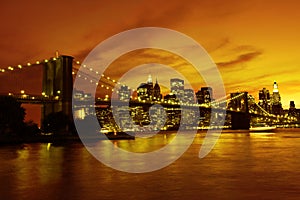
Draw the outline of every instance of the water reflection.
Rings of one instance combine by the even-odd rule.
[[[248,134],[252,137],[261,138],[268,138],[276,135],[274,134],[276,133],[270,132],[261,132],[257,133],[252,133]]]
[[[74,143],[61,145],[49,144],[31,144],[0,147],[0,184],[0,199],[129,199],[200,199],[204,198],[213,199],[275,199],[300,198],[300,174],[299,170],[300,164],[299,154],[300,146],[300,131],[281,131],[273,134],[265,133],[227,133],[223,133],[212,151],[206,158],[198,159],[199,150],[206,132],[197,134],[192,145],[183,156],[169,166],[158,171],[142,174],[131,174],[114,170],[104,165],[97,160],[79,143]],[[97,147],[101,150],[106,151],[100,147],[106,142],[113,142],[116,147],[120,147],[128,151],[141,152],[153,151],[167,144],[174,136],[161,134],[147,140],[98,141]],[[113,152],[108,152],[107,158],[114,156]],[[143,165],[148,163],[139,163]]]
[[[127,140],[113,141],[114,145],[115,143],[116,148],[121,148],[127,151],[131,152],[142,153],[151,152],[159,149],[170,143],[174,138],[176,135],[176,133],[171,133],[165,134],[158,134],[152,137],[144,137],[146,136],[140,137],[136,137],[136,139],[134,140]]]

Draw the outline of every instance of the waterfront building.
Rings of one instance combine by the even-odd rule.
[[[132,119],[130,113],[130,107],[129,109],[128,105],[118,105],[120,106],[115,106],[111,108],[114,116],[113,116],[115,123],[116,123],[119,130],[126,131],[131,130],[133,127]]]
[[[112,113],[112,108],[110,107],[96,107],[96,115],[99,122],[99,124],[101,127],[102,128],[110,131],[114,131],[119,129],[118,125],[116,123],[115,118]]]
[[[181,108],[179,107],[167,107],[165,108],[166,116],[166,122],[164,126],[164,129],[167,130],[177,130],[179,128],[181,120]]]
[[[149,125],[151,130],[156,130],[154,131],[161,130],[162,130],[165,124],[166,124],[167,118],[166,120],[167,114],[166,116],[165,108],[161,106],[155,105],[154,105],[150,107],[149,111],[149,115],[150,123]]]

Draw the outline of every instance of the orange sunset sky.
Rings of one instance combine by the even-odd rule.
[[[258,100],[258,91],[264,87],[271,90],[274,79],[278,82],[283,106],[288,109],[289,100],[294,100],[298,109],[300,105],[300,65],[299,61],[300,49],[300,3],[296,1],[259,0],[247,1],[219,0],[184,1],[175,0],[171,1],[83,1],[79,0],[67,1],[21,1],[11,0],[9,1],[1,1],[0,8],[1,29],[0,34],[0,68],[5,68],[52,57],[57,49],[63,55],[72,55],[77,60],[82,61],[94,47],[104,40],[118,33],[129,29],[152,26],[172,29],[183,33],[194,39],[204,47],[218,67],[224,82],[226,93],[234,92],[238,90],[246,90]],[[40,89],[32,79],[40,80],[41,72],[33,73],[28,70],[19,82],[28,80],[29,87]],[[139,62],[131,58],[138,54],[132,54],[129,60],[124,59],[117,65],[112,65],[121,69]],[[142,61],[144,56],[152,55],[158,63],[166,60],[158,53],[147,53],[137,55]],[[0,92],[16,87],[19,83],[8,83],[1,81]],[[4,75],[0,73],[0,79],[5,80]],[[198,90],[203,85],[199,82]],[[127,70],[117,70],[121,73]],[[158,71],[150,72],[155,75]],[[193,85],[197,84],[194,79]]]

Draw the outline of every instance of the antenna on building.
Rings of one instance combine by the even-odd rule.
[[[55,55],[56,59],[57,58],[59,57],[59,53],[58,50],[56,50]]]
[[[152,77],[150,73],[148,76],[147,84],[148,83],[152,83]]]
[[[276,81],[274,79],[273,90],[273,94],[275,92],[279,92],[278,87],[278,85]]]

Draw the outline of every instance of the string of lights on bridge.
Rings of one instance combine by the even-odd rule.
[[[210,103],[210,105],[206,103],[200,104],[196,104],[196,106],[202,106],[206,107],[211,105],[212,106],[217,106],[221,104],[227,103],[231,101],[239,98],[243,96],[245,94],[243,93],[240,94],[229,98],[230,94],[227,94],[227,95],[216,100]],[[88,71],[88,73],[92,72],[93,73],[97,76],[99,75],[99,72],[91,67],[85,65],[81,65],[81,63],[82,62],[78,61],[73,62],[80,67],[82,67]],[[105,79],[111,83],[125,86],[125,84],[122,84],[122,83],[102,74],[101,77],[101,78]],[[261,110],[265,116],[272,116],[272,114],[271,114],[266,111],[259,105],[254,101],[253,101]],[[84,80],[88,80],[88,75],[84,76],[80,74],[78,76],[79,78],[83,78]],[[90,81],[90,83],[92,83],[96,82],[95,84],[98,85],[98,83],[97,81],[96,83],[97,78],[91,77],[95,79],[95,81],[94,82],[91,78]],[[136,90],[134,89],[130,89],[130,87],[127,88],[129,89],[133,92]],[[248,95],[249,98],[252,99],[252,96]],[[254,113],[256,112],[251,110],[248,112],[252,112]],[[100,87],[104,87],[103,83]],[[109,87],[106,87],[106,89],[109,89]],[[110,90],[114,91],[114,89],[112,89]],[[74,70],[73,73],[74,74],[75,74]]]
[[[58,58],[54,57],[50,59],[41,59],[34,62],[28,62],[25,64],[20,64],[12,66],[5,67],[0,68],[0,73],[5,73],[13,71],[20,69],[24,69],[23,68],[41,64],[46,63],[52,60],[53,61],[58,60],[56,59]],[[93,77],[92,78],[87,75],[85,76],[81,74],[78,74],[77,78],[81,78],[88,81],[92,84],[96,84],[97,85],[99,84],[97,79]],[[99,75],[99,72],[94,70],[94,69],[85,65],[81,65],[80,62],[81,61],[74,61],[75,64],[79,65],[79,67],[83,67],[83,69],[88,69],[90,73],[91,72],[93,72],[96,74],[94,75]],[[115,84],[117,84],[121,85],[123,84],[119,82],[114,80],[109,77],[102,74],[101,77],[102,78]],[[99,85],[99,86],[108,90],[114,91],[113,87],[111,86],[106,86],[103,84]],[[79,69],[76,69],[72,71],[73,76],[74,75],[76,75],[76,71],[74,71]],[[134,89],[131,91],[135,91]]]
[[[73,61],[73,65],[74,64],[79,67],[82,67],[83,70],[88,70],[85,74],[82,70],[81,74],[78,74],[77,77],[83,79],[92,84],[96,84],[97,86],[99,85],[98,80],[98,78],[93,77],[90,75],[91,71],[94,75],[99,76],[99,72],[91,67],[84,64],[82,65],[80,61]],[[32,64],[32,62],[27,62],[27,64],[23,65],[20,64],[15,66],[9,66],[6,68],[0,68],[0,72],[4,73],[5,72],[9,71],[13,71],[16,69],[21,69],[24,67],[28,67],[33,65],[37,65],[48,62],[52,59],[54,62],[58,58],[54,57],[49,60],[50,59],[44,59],[38,60]],[[214,105],[224,103],[238,98],[242,96],[243,94],[242,92],[241,94],[233,97],[229,99],[228,100],[229,94],[216,100],[213,102],[211,102],[211,105]],[[110,78],[111,77],[104,75],[106,74],[101,74],[101,79],[104,79],[109,82],[113,85],[116,84],[126,86],[126,85],[120,82]],[[114,91],[114,86],[106,86],[106,88],[104,84],[102,84],[99,86],[108,90]],[[74,68],[73,72],[72,70],[72,75],[76,75],[77,72],[75,71],[76,69],[78,71],[79,69]],[[134,90],[136,89],[131,89],[128,85],[128,89],[132,92],[136,91]]]
[[[100,82],[102,78],[103,79],[105,80],[110,83],[110,86],[106,85],[106,86],[103,84],[99,85],[98,81],[100,80],[97,78],[99,76],[99,72],[93,68],[84,64],[82,65],[80,61],[75,61],[74,64],[75,64],[82,69],[80,74],[77,75],[78,78],[81,78],[92,84],[96,84],[98,87],[98,85],[103,88],[108,90],[112,89],[111,90],[113,93],[116,84],[125,86],[126,85],[122,83],[113,79],[111,77],[104,75],[106,74],[101,74]],[[131,90],[132,93],[133,91],[134,93],[135,89],[131,89],[132,88],[128,87],[129,90]],[[77,73],[74,71],[71,73],[74,75]],[[91,76],[94,74],[96,77]],[[84,72],[84,70],[86,71],[88,72]],[[104,82],[103,80],[101,81]],[[77,68],[76,70],[78,70]]]
[[[242,96],[243,94],[242,92],[241,94],[233,97],[229,99],[226,99],[231,95],[229,94],[214,101],[209,104],[205,103],[201,104],[196,104],[193,106],[199,106],[206,107],[213,106],[217,106],[223,103],[229,103],[227,102],[238,98]],[[81,65],[81,62],[79,61],[73,62],[80,67],[84,67],[82,68],[88,70],[88,73],[92,72],[96,75],[99,75],[99,72],[95,70],[91,67],[89,67],[85,65]],[[112,82],[113,84],[117,84],[125,86],[125,84],[123,84],[120,82],[110,78],[111,77],[105,76],[103,73],[100,77],[107,80],[108,81]],[[86,80],[88,80],[88,76],[82,76],[80,73],[78,76],[79,78],[83,78]],[[133,92],[136,90],[134,89],[130,89],[130,88],[128,85],[128,89],[129,89]],[[90,80],[91,83],[94,83],[92,82],[94,81]],[[96,78],[92,77],[96,80],[98,79]],[[106,89],[109,89],[107,86]],[[96,84],[97,85],[98,85],[97,81]],[[103,85],[100,86],[103,87]],[[114,90],[113,88],[112,91]],[[73,74],[75,74],[74,72]],[[118,91],[117,92],[118,94]]]
[[[84,64],[82,65],[80,61],[76,60],[78,61],[73,61],[73,65],[74,64],[80,68],[81,67],[82,69],[87,71],[85,74],[82,70],[81,73],[76,76],[83,79],[92,84],[96,84],[97,86],[99,85],[98,80],[98,78],[93,77],[89,74],[92,73],[96,76],[99,76],[99,72],[93,68]],[[13,71],[16,69],[21,69],[24,67],[29,67],[33,65],[37,65],[41,64],[46,63],[52,60],[54,61],[58,59],[54,57],[50,59],[44,59],[38,60],[35,62],[27,62],[27,64],[23,65],[20,64],[15,66],[9,66],[6,68],[0,68],[0,72],[4,73],[5,72],[9,71]],[[244,94],[242,93],[240,94],[235,96],[231,98],[227,99],[229,96],[229,94],[214,101],[209,104],[214,105],[225,103],[229,101],[239,98]],[[112,84],[116,84],[125,86],[126,85],[109,77],[104,74],[101,74],[101,79],[104,79]],[[114,87],[112,86],[106,86],[106,88],[104,84],[102,84],[99,86],[108,90],[114,91]],[[72,75],[76,75],[76,73],[77,73],[79,69],[74,68],[75,70],[72,71]],[[136,89],[131,89],[128,85],[128,89],[132,92],[136,91],[134,90]],[[205,105],[207,104],[202,104]]]
[[[91,84],[95,84],[108,91],[114,91],[115,85],[121,85],[126,86],[126,85],[110,77],[105,75],[106,74],[101,74],[101,76],[100,81],[97,77],[99,77],[99,72],[92,67],[88,66],[87,66],[79,61],[73,61],[73,65],[74,63],[78,68],[73,68],[72,75],[77,75],[77,78],[81,78],[81,79],[85,80]],[[58,57],[54,57],[50,59],[41,59],[34,62],[28,62],[25,64],[20,64],[12,66],[5,67],[0,68],[0,73],[5,73],[17,70],[20,70],[24,68],[49,62],[50,61],[55,61],[59,58]],[[230,98],[229,99],[230,94],[227,94],[227,95],[207,104],[208,103],[198,104],[192,104],[195,106],[205,106],[203,107],[211,106],[215,107],[219,105],[227,103],[236,99],[240,98],[245,94],[243,93],[237,95]],[[274,115],[269,113],[265,110],[259,105],[257,104],[252,96],[248,95],[248,98],[254,102],[257,107],[261,110],[264,116],[275,117]],[[131,88],[127,86],[128,88],[131,92],[135,92],[137,90]],[[257,111],[249,110],[250,114],[251,113],[257,114]],[[80,74],[76,74],[79,72],[79,68],[82,68],[81,69]],[[99,85],[99,81],[105,83],[103,84]],[[24,93],[23,95],[21,91],[22,97],[26,97],[25,94]],[[13,93],[9,93],[10,96]],[[95,76],[94,78],[93,76],[94,74]]]
[[[38,65],[44,63],[46,63],[51,60],[47,59],[41,59],[39,60],[38,60],[34,62],[26,62],[28,63],[21,65],[23,64],[13,65],[15,66],[10,66],[3,68],[4,67],[0,68],[0,72],[4,73],[9,71],[13,71],[17,69],[21,69],[25,67],[29,67],[34,65]],[[58,59],[54,57],[50,59],[52,59],[54,61]]]

